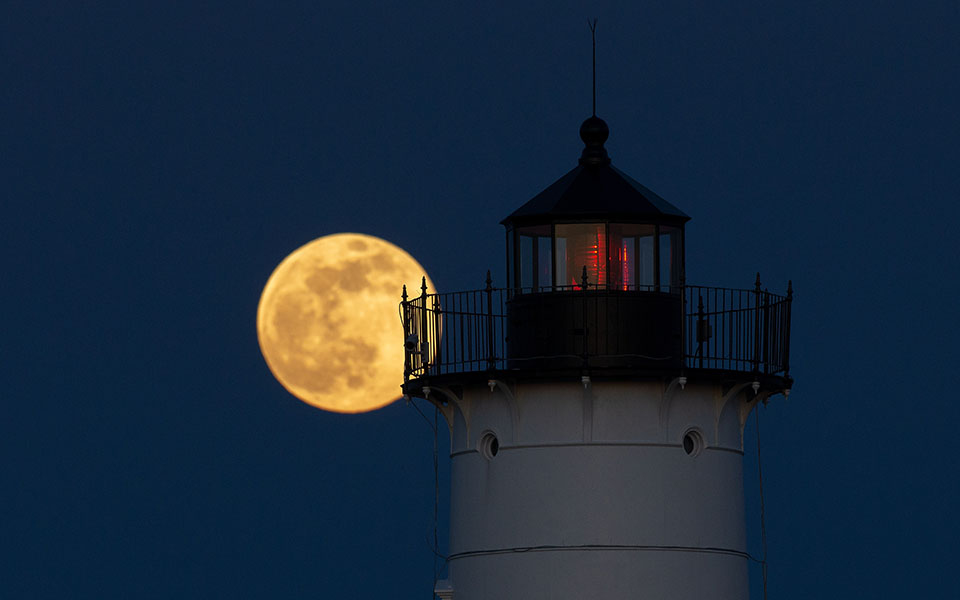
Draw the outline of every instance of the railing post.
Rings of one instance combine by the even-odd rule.
[[[404,352],[404,381],[403,390],[406,394],[406,388],[411,371],[411,362],[410,360],[411,350],[408,345],[408,341],[411,335],[408,296],[406,285],[404,284],[402,290],[402,300],[401,304],[402,312],[403,334]]]
[[[765,290],[763,294],[763,324],[762,347],[763,353],[762,353],[764,368],[764,373],[769,373],[771,360],[770,354],[771,350],[770,345],[770,297],[769,290]]]
[[[687,293],[685,281],[685,275],[682,271],[680,274],[680,291],[682,300],[680,317],[681,319],[680,327],[681,343],[680,370],[680,376],[684,376],[686,363],[687,351],[687,340],[686,329],[687,315],[686,311],[687,301]]]
[[[427,326],[427,313],[428,309],[427,300],[427,287],[424,275],[422,279],[420,303],[421,305],[419,350],[420,354],[420,363],[423,375],[427,375],[428,368],[429,344],[429,336]]]
[[[789,359],[790,339],[792,300],[793,293],[792,284],[792,280],[788,280],[786,307],[786,313],[784,321],[784,333],[783,337],[784,351],[783,365],[785,377],[789,377]]]
[[[705,332],[706,332],[704,317],[704,307],[702,294],[698,294],[698,300],[697,339],[698,345],[697,354],[699,357],[699,368],[703,368],[704,359],[703,350],[703,344],[706,338]]]
[[[433,296],[432,310],[433,314],[433,332],[429,339],[434,340],[433,357],[433,365],[434,373],[440,374],[440,368],[443,358],[441,354],[440,334],[441,330],[442,311],[439,301],[439,295],[435,293]],[[427,344],[425,351],[427,355],[427,360],[429,360],[430,344]]]
[[[759,373],[760,355],[760,305],[761,283],[759,271],[757,272],[754,293],[754,354],[754,371]]]
[[[492,280],[490,271],[488,270],[486,276],[486,286],[485,290],[486,294],[487,304],[486,318],[487,322],[486,330],[487,340],[487,364],[488,370],[494,370],[495,366],[494,326],[493,319],[492,301],[493,291]]]

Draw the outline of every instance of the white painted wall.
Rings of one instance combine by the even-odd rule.
[[[581,600],[591,598],[747,599],[748,591],[742,474],[742,424],[756,400],[748,386],[725,395],[719,385],[690,381],[685,389],[656,382],[594,382],[585,389],[578,380],[558,383],[520,382],[514,387],[500,381],[492,393],[488,387],[469,388],[453,403],[451,435],[452,476],[449,581],[455,600],[506,599]],[[688,456],[682,447],[682,436],[692,427],[702,432],[706,447],[697,457]],[[485,432],[496,433],[500,445],[498,455],[488,461],[476,448]],[[437,390],[449,398],[456,397],[447,390]]]

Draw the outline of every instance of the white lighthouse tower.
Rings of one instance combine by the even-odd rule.
[[[744,423],[756,403],[789,390],[789,336],[791,292],[781,296],[762,289],[759,280],[747,290],[688,285],[684,276],[684,213],[611,165],[604,144],[609,134],[606,122],[594,116],[584,121],[579,133],[585,144],[579,165],[503,220],[506,230],[507,286],[473,291],[405,296],[402,304],[407,348],[405,394],[430,400],[444,412],[451,434],[451,517],[447,580],[437,585],[437,596],[459,600],[542,599],[747,599],[748,583],[742,469]]]

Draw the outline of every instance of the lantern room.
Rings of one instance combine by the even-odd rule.
[[[684,226],[690,217],[612,165],[604,145],[610,133],[605,121],[593,115],[580,126],[580,136],[585,145],[577,166],[502,221],[507,235],[507,355],[510,368],[561,371],[573,369],[676,369],[682,361],[682,293],[684,277]]]
[[[678,292],[684,273],[684,225],[689,217],[651,191],[611,165],[604,144],[609,134],[606,123],[598,117],[591,117],[582,124],[579,134],[585,145],[579,165],[502,221],[506,228],[508,287],[516,294],[568,291],[587,288],[639,292]]]

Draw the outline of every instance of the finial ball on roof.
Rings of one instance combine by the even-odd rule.
[[[609,164],[610,160],[603,145],[609,135],[609,129],[606,123],[601,119],[594,115],[584,121],[580,128],[580,137],[586,145],[581,155],[580,164],[595,166]]]
[[[605,121],[600,118],[595,116],[591,116],[583,122],[580,128],[580,137],[587,146],[602,146],[609,136],[609,129]]]

